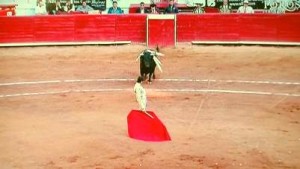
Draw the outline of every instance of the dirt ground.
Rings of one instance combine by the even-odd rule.
[[[139,73],[139,65],[135,58],[145,47],[141,45],[127,45],[123,46],[85,46],[0,48],[0,169],[173,169],[300,169],[300,48],[294,47],[228,46],[202,46],[180,45],[175,48],[162,48],[161,52],[165,54],[161,59],[163,66],[163,73],[156,71],[156,79],[151,85],[144,83],[148,97],[148,109],[154,111],[166,126],[172,139],[168,142],[146,142],[132,139],[127,136],[127,116],[131,109],[138,109],[133,92],[134,81]]]

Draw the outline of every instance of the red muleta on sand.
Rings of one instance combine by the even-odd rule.
[[[143,112],[139,110],[131,110],[127,117],[128,127],[128,134],[130,138],[146,141],[153,141],[157,142],[162,141],[170,141],[171,139],[167,130],[165,126],[155,114],[155,113],[151,111],[147,111],[147,113],[151,115],[153,118],[149,117],[148,115]]]

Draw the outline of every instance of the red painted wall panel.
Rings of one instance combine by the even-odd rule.
[[[116,16],[100,15],[76,15],[75,18],[75,33],[74,31],[76,41],[114,41],[115,39],[115,31],[116,27],[115,26]]]
[[[146,21],[147,15],[137,14],[135,16],[127,17],[130,15],[122,15],[117,17],[116,20],[116,40],[121,40],[121,41],[130,39],[131,41],[136,42],[145,42],[146,40]]]
[[[174,24],[175,26],[175,20],[158,20],[152,19],[148,21],[148,39],[149,37],[148,44],[150,46],[174,46],[175,44],[175,29]]]
[[[29,42],[34,41],[34,27],[35,27],[33,23],[34,23],[33,18],[27,17],[0,17],[0,42],[16,42],[14,41],[21,42]]]
[[[247,15],[243,14],[230,14],[226,15],[218,14],[207,14],[203,15],[177,15],[177,41],[182,42],[186,42],[199,40],[210,41],[267,41],[290,42],[300,42],[300,35],[299,30],[296,29],[300,27],[300,14],[286,14],[282,15],[266,14],[251,14]]]
[[[244,41],[277,41],[277,33],[278,27],[277,29],[278,21],[278,15],[258,14],[253,16],[249,15],[239,15],[239,17],[237,21],[239,26],[238,30],[239,32],[239,40]]]
[[[58,16],[41,16],[19,17],[0,17],[0,43],[27,42],[66,42],[103,41],[117,41],[122,40],[142,43],[146,41],[146,15],[75,15],[62,15]]]
[[[200,38],[200,40],[221,40],[219,41],[226,40],[231,40],[236,39],[238,35],[236,31],[238,26],[236,22],[232,21],[236,20],[236,16],[232,15],[233,16],[225,15],[219,15],[219,20],[216,21],[216,18],[214,14],[209,14],[202,17],[200,16],[202,15],[197,15],[198,20],[196,26],[196,35],[195,33],[196,38]],[[224,25],[229,25],[225,28]]]
[[[177,15],[177,35],[177,41],[179,41],[188,42],[193,40],[196,38],[196,34],[199,30],[196,29],[196,25],[201,21],[199,21],[197,15]],[[196,22],[197,24],[195,24]]]
[[[238,24],[236,21],[238,17],[237,15],[230,15],[210,14],[206,14],[204,15],[178,15],[177,18],[177,36],[178,36],[177,40],[180,41],[185,42],[197,40],[234,40],[238,39]]]
[[[295,13],[295,14],[282,15],[278,16],[278,20],[281,22],[278,22],[277,28],[277,40],[281,41],[300,42],[300,13],[298,14]]]
[[[83,15],[44,16],[28,16],[24,17],[16,16],[10,17],[0,16],[0,43],[27,42],[58,42],[73,41],[77,42],[88,41],[118,41],[123,40],[141,43],[146,42],[146,15],[135,14],[133,15]],[[177,14],[177,42],[187,42],[199,40],[217,41],[257,41],[300,42],[300,34],[299,30],[300,24],[300,13],[293,14],[276,15],[272,14],[252,14],[248,15],[238,14],[229,14],[225,15],[219,14],[205,14],[201,15],[189,14]],[[153,35],[154,41],[161,41],[162,45],[174,44],[166,41],[173,30],[166,28],[174,26],[172,22],[160,22],[153,21]]]
[[[56,16],[58,17],[52,16],[51,17],[45,16],[40,16],[42,17],[37,17],[33,18],[32,23],[34,26],[34,31],[33,33],[34,37],[34,41],[53,42],[69,41],[73,41],[74,39],[74,17],[64,16]],[[27,28],[23,29],[27,31]]]

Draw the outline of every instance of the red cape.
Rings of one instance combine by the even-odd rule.
[[[153,119],[141,111],[139,110],[131,110],[127,117],[128,127],[128,133],[129,137],[140,140],[149,141],[167,141],[171,140],[171,139],[167,130],[165,126],[159,119],[155,114],[155,113],[151,111],[147,111],[148,113],[154,117]]]

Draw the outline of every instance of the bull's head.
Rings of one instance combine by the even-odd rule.
[[[136,60],[139,60],[140,58],[140,63],[147,68],[150,68],[153,64],[157,66],[158,66],[159,69],[162,73],[161,63],[158,58],[158,56],[164,56],[164,54],[157,52],[159,51],[150,50],[152,49],[147,49],[145,50],[138,56]]]
[[[150,68],[150,67],[153,62],[153,55],[149,52],[144,52],[144,54],[141,58],[141,62],[143,62],[143,63],[146,68]]]

